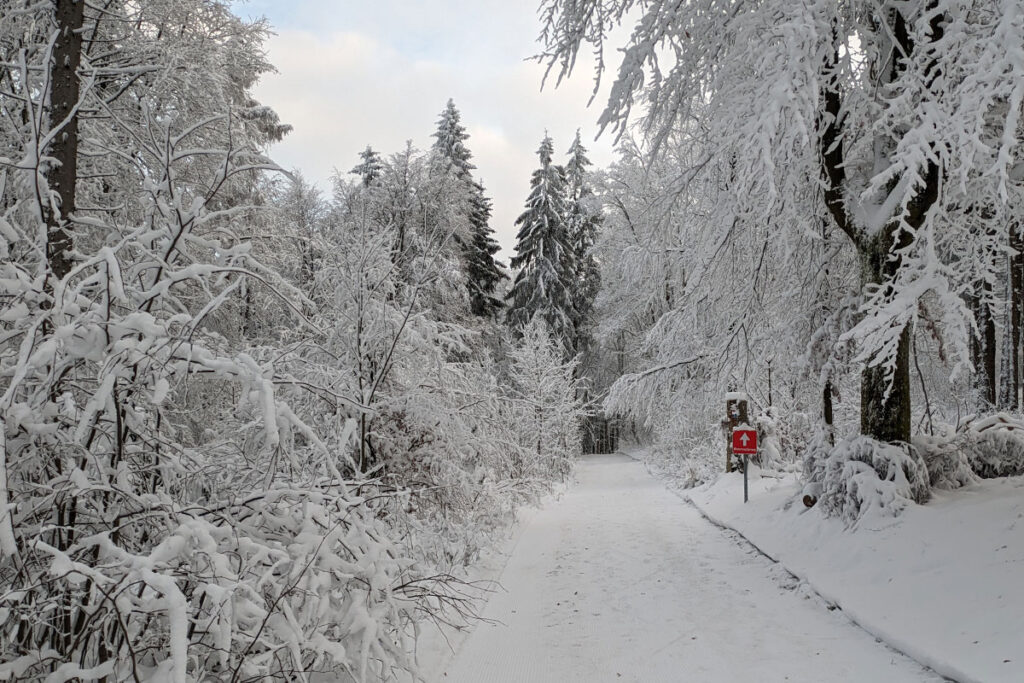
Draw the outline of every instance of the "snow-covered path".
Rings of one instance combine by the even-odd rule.
[[[483,615],[501,624],[478,624],[438,680],[459,683],[529,683],[685,681],[689,683],[759,681],[937,681],[941,678],[884,646],[798,586],[790,576],[752,550],[739,545],[647,473],[642,465],[624,456],[590,456],[577,466],[578,483],[564,497],[536,514],[523,529],[500,579],[505,591],[493,595]]]

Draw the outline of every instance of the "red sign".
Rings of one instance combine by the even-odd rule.
[[[735,428],[733,432],[733,454],[744,454],[757,455],[757,433],[755,429],[751,428]]]

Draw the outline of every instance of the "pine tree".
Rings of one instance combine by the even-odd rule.
[[[592,251],[602,219],[598,209],[594,205],[595,198],[587,177],[591,163],[582,144],[579,129],[569,150],[569,159],[565,168],[568,200],[567,204],[566,223],[575,266],[575,280],[572,292],[575,312],[574,326],[575,330],[574,349],[578,352],[585,351],[591,344],[590,326],[594,303],[600,284],[600,275],[598,265]]]
[[[550,137],[546,135],[538,151],[541,167],[534,172],[531,181],[531,191],[526,203],[526,209],[515,222],[518,227],[516,253],[511,262],[512,268],[518,270],[513,286],[505,298],[510,301],[507,321],[516,331],[521,330],[536,316],[540,316],[567,351],[571,351],[576,313],[573,304],[573,289],[575,285],[574,251],[571,244],[566,223],[566,183],[563,169],[552,163],[553,146]]]
[[[350,172],[360,176],[364,186],[369,186],[375,182],[380,176],[384,168],[384,165],[379,153],[374,150],[369,144],[366,149],[360,153],[361,163],[354,167]]]
[[[462,244],[463,259],[466,267],[466,284],[469,294],[471,312],[481,316],[492,316],[501,306],[500,300],[492,296],[497,285],[505,276],[502,265],[493,258],[500,248],[493,238],[493,231],[489,225],[491,210],[490,200],[485,196],[483,186],[472,179],[472,171],[476,168],[470,161],[472,155],[465,144],[469,136],[461,122],[461,116],[453,101],[449,99],[445,109],[441,114],[432,149],[436,167],[453,174],[456,179],[466,185],[468,192],[468,216],[470,227],[470,236]]]

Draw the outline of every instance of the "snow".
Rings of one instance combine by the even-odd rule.
[[[695,681],[784,680],[813,682],[862,680],[937,681],[941,678],[884,646],[820,600],[759,553],[724,534],[627,456],[590,456],[578,463],[578,484],[523,525],[500,578],[504,590],[496,592],[483,612],[484,619],[463,643],[450,665],[431,680],[473,683],[508,681]]]
[[[728,392],[725,396],[726,402],[737,401],[747,401],[748,399],[746,392]]]
[[[742,504],[742,475],[723,475],[716,483],[688,492],[689,499],[713,520],[735,529],[842,610],[866,630],[941,674],[962,682],[1024,681],[1024,588],[1020,582],[1024,565],[1024,477],[988,480],[954,491],[933,490],[933,500],[926,505],[911,505],[897,518],[868,516],[849,529],[838,519],[828,519],[797,501],[787,506],[801,490],[794,478],[759,478],[756,468],[752,470],[750,504]]]

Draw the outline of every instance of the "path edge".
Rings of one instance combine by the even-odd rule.
[[[916,648],[902,643],[883,629],[877,627],[871,619],[867,619],[857,611],[822,589],[805,573],[792,567],[766,551],[740,530],[706,511],[687,493],[673,487],[668,479],[650,468],[645,461],[628,452],[617,451],[643,465],[649,473],[663,483],[670,492],[697,511],[706,521],[723,531],[730,532],[735,535],[734,541],[748,546],[762,556],[788,573],[803,584],[826,605],[841,612],[848,621],[893,651],[914,661],[924,668],[944,678],[952,683],[986,683],[981,679],[974,677],[954,666],[934,659],[929,653],[920,651]]]

